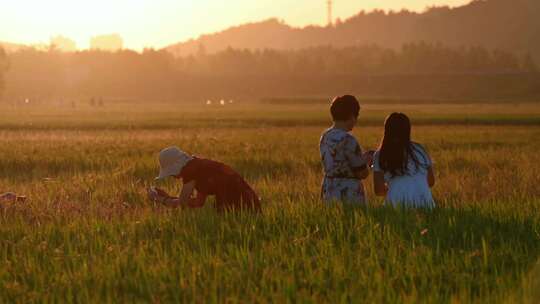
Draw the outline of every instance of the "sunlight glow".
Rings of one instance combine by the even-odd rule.
[[[294,26],[304,26],[310,24],[326,24],[326,0],[233,0],[229,1],[215,0],[85,0],[18,0],[3,2],[0,11],[0,41],[19,43],[48,43],[51,36],[60,35],[74,39],[79,49],[89,48],[89,38],[96,35],[117,33],[121,35],[127,47],[141,50],[145,46],[159,47],[196,37],[201,34],[215,32],[238,24],[263,20],[274,16]],[[334,16],[343,19],[356,14],[361,10],[371,10],[377,8],[398,10],[404,7],[414,10],[423,10],[426,6],[447,4],[454,6],[464,4],[470,0],[335,0]]]

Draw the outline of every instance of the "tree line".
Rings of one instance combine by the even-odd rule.
[[[536,60],[540,60],[540,39],[538,39],[538,28],[540,28],[540,0],[474,0],[468,4],[456,7],[431,7],[420,13],[405,10],[395,11],[376,10],[368,12],[362,11],[343,21],[338,19],[333,25],[325,26],[310,25],[302,28],[292,27],[277,19],[271,19],[259,22],[235,26],[220,32],[203,35],[198,38],[171,45],[167,49],[176,54],[187,55],[196,53],[201,44],[211,53],[222,51],[229,46],[239,49],[259,49],[270,48],[283,50],[303,48],[322,45],[331,45],[337,47],[355,46],[359,44],[375,44],[385,48],[400,49],[406,42],[423,41],[434,43],[441,42],[452,47],[480,45],[490,49],[500,49],[521,54],[530,52]]]
[[[208,54],[202,44],[196,54],[177,57],[165,50],[148,49],[141,52],[125,50],[115,52],[87,51],[64,53],[53,48],[43,51],[27,48],[10,54],[0,51],[0,95],[3,90],[4,100],[27,98],[46,100],[65,98],[73,99],[98,97],[109,99],[184,100],[202,100],[216,98],[255,99],[280,96],[328,96],[347,92],[365,96],[399,96],[429,98],[540,98],[538,68],[532,57],[528,54],[520,55],[505,51],[488,49],[481,47],[451,47],[435,43],[418,42],[405,44],[398,50],[371,45],[342,47],[321,46],[294,50],[253,50],[229,48],[220,52]]]

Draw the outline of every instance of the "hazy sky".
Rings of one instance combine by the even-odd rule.
[[[91,36],[99,34],[119,33],[124,38],[125,44],[128,48],[141,49],[146,46],[159,47],[191,38],[195,38],[201,34],[221,30],[233,25],[275,17],[282,19],[287,23],[296,26],[326,23],[326,0],[0,0],[0,41],[23,43],[48,42],[51,36],[61,34],[75,40],[79,48],[87,48]],[[362,10],[371,10],[375,8],[398,10],[402,8],[421,11],[427,6],[438,5],[447,5],[456,6],[470,2],[470,0],[334,0],[334,16],[344,19],[353,15]]]

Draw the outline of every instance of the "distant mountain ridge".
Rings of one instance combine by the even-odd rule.
[[[303,28],[294,28],[275,19],[233,27],[218,33],[203,35],[199,38],[165,47],[168,51],[181,56],[195,54],[201,52],[215,53],[229,47],[247,49],[296,49],[324,45],[339,47],[367,44],[376,44],[383,47],[399,48],[407,43],[421,41],[437,43],[452,46],[480,46],[522,53],[531,53],[536,59],[540,59],[540,0],[474,0],[469,4],[455,8],[443,7],[433,7],[422,13],[406,11],[394,12],[375,11],[368,13],[362,12],[342,22],[338,20],[333,27],[310,26]]]

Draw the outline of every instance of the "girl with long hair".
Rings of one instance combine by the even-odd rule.
[[[394,206],[435,208],[435,203],[432,196],[431,189],[435,183],[432,161],[424,147],[417,143],[411,141],[411,126],[409,118],[404,113],[393,113],[385,120],[385,127],[384,136],[378,150],[374,155],[373,163],[374,181],[374,189],[377,196],[386,196],[386,203]]]

